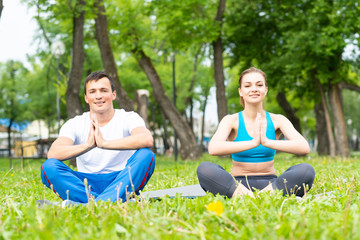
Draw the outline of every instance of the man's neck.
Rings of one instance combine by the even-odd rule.
[[[115,109],[113,109],[104,113],[100,113],[92,112],[90,110],[90,115],[95,115],[97,120],[100,127],[105,126],[113,117],[115,113]]]

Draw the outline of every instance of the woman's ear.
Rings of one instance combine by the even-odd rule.
[[[238,88],[238,90],[240,97],[242,97],[241,88]]]

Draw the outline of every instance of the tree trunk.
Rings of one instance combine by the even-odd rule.
[[[97,10],[98,8],[97,16],[95,20],[95,33],[101,54],[101,56],[105,71],[108,74],[113,78],[115,84],[115,88],[117,92],[116,102],[120,108],[122,108],[128,111],[134,111],[134,104],[132,100],[128,96],[126,92],[122,86],[117,73],[117,69],[108,33],[108,25],[103,0],[97,0]]]
[[[334,123],[334,127],[336,147],[336,154],[341,156],[344,157],[348,157],[349,155],[349,147],[347,135],[346,123],[343,111],[342,101],[341,94],[341,90],[339,86],[339,84],[333,84],[330,89],[329,92],[330,101],[333,115]]]
[[[200,142],[201,150],[203,153],[205,149],[204,148],[203,143],[204,139],[205,125],[205,112],[207,104],[209,94],[207,94],[206,93],[205,98],[202,108],[202,114],[203,118],[202,116],[201,131],[201,138]]]
[[[194,133],[194,123],[193,119],[194,121],[193,112],[194,111],[193,108],[194,108],[193,99],[191,98],[189,106],[190,106],[189,115],[189,125],[193,133]]]
[[[226,96],[225,91],[225,80],[223,66],[223,49],[221,35],[222,37],[221,31],[222,27],[223,15],[225,8],[226,0],[220,0],[215,20],[219,25],[218,36],[216,40],[212,42],[213,49],[214,53],[214,75],[216,86],[217,112],[218,110],[218,121],[220,122],[223,117],[228,113]]]
[[[85,11],[83,10],[85,6],[85,0],[78,0],[76,8],[81,8],[80,15],[74,14],[73,23],[73,32],[72,61],[71,70],[68,83],[66,94],[66,100],[67,114],[68,118],[72,118],[83,113],[81,104],[79,94],[80,90],[80,86],[82,81],[84,60],[84,51],[83,42],[84,36],[83,32],[84,24],[84,19]]]
[[[139,64],[147,76],[152,86],[154,98],[159,105],[161,109],[169,120],[171,124],[175,130],[181,144],[179,153],[182,159],[197,159],[199,156],[199,152],[197,146],[195,137],[190,127],[186,121],[182,118],[179,112],[171,101],[166,94],[159,76],[156,71],[152,63],[150,58],[146,56],[143,50],[132,50],[138,60]]]
[[[290,104],[287,100],[286,96],[283,92],[279,92],[276,97],[277,100],[280,106],[283,110],[286,116],[294,126],[297,131],[301,134],[302,132],[300,121],[298,117],[296,115],[296,110],[292,108]]]
[[[190,106],[190,112],[188,122],[193,132],[193,126],[193,89],[195,84],[196,78],[197,69],[198,63],[198,59],[202,49],[203,45],[201,45],[198,49],[195,55],[194,59],[192,75],[190,85],[188,91],[190,93],[192,93],[186,98],[185,102],[185,106]],[[185,114],[186,116],[186,111]]]
[[[143,119],[145,122],[147,128],[149,128],[148,117],[148,105],[149,91],[144,89],[141,89],[136,91],[137,112]]]
[[[161,112],[162,119],[163,121],[162,120],[163,125],[162,123],[163,129],[162,136],[164,148],[164,153],[168,152],[166,151],[169,150],[172,146],[173,148],[171,141],[169,141],[169,136],[167,128],[167,124],[166,122],[167,120],[162,110]]]
[[[335,157],[335,143],[332,130],[330,118],[330,115],[327,107],[326,98],[323,88],[321,84],[317,78],[314,79],[314,80],[319,89],[321,96],[321,102],[324,112],[325,119],[327,132],[330,151],[330,155],[331,157]]]
[[[12,156],[11,147],[12,147],[11,140],[11,128],[13,124],[14,120],[12,119],[10,119],[9,122],[8,129],[7,127],[8,135],[8,157],[11,157]]]
[[[157,151],[157,146],[156,141],[157,137],[156,130],[156,119],[155,114],[156,116],[155,107],[153,104],[151,107],[151,123],[149,125],[150,129],[152,132],[152,133],[154,140],[153,147],[152,149],[155,154],[159,153]]]
[[[328,155],[330,154],[329,141],[328,133],[326,128],[326,124],[325,109],[324,111],[323,106],[320,102],[314,106],[314,109],[316,117],[316,134],[318,143],[317,146],[317,151],[318,155]]]
[[[0,19],[1,17],[1,16],[3,8],[3,0],[0,0]]]

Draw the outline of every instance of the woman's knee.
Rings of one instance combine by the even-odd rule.
[[[218,165],[211,162],[203,162],[198,166],[197,171],[198,178],[199,177],[211,175],[215,172],[214,171],[218,166]]]
[[[312,184],[314,182],[315,176],[315,171],[313,167],[310,164],[306,163],[302,163],[298,165],[299,167],[299,172],[300,170],[303,174],[304,183],[308,184]]]

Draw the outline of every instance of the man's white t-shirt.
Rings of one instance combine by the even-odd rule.
[[[137,150],[110,150],[96,147],[77,157],[77,167],[79,172],[90,173],[108,173],[123,170],[127,163],[127,161]],[[115,109],[115,113],[112,119],[104,126],[99,128],[105,140],[112,140],[124,138],[130,135],[131,131],[135,128],[140,127],[145,127],[145,124],[142,118],[135,112],[127,112],[122,109]],[[74,141],[74,145],[85,143],[87,141],[89,134],[91,121],[90,116],[90,112],[86,112],[81,115],[75,117],[69,120],[61,127],[59,136],[70,138]]]

